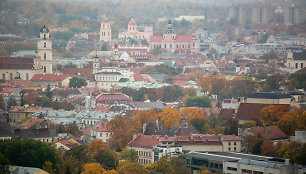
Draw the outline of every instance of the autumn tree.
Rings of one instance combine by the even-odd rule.
[[[169,174],[174,174],[175,172],[173,167],[171,163],[168,159],[169,158],[165,156],[159,159],[159,160],[152,164],[150,172],[151,171],[153,171],[158,173]]]
[[[306,112],[299,109],[294,109],[294,110],[287,112],[283,113],[282,117],[281,118],[278,123],[279,127],[288,135],[294,135],[294,132],[297,130],[305,130],[306,128]]]
[[[249,151],[253,154],[261,154],[261,146],[265,140],[262,133],[260,131],[257,135],[253,136],[247,136],[246,140],[247,142],[247,147]]]
[[[136,150],[132,149],[129,149],[125,148],[120,152],[120,158],[123,160],[128,160],[132,162],[137,162],[138,156],[138,154]]]
[[[134,125],[136,130],[141,130],[144,123],[148,124],[153,121],[155,121],[157,117],[156,116],[156,112],[155,110],[141,111],[143,110],[138,110],[133,112],[133,117]]]
[[[185,167],[185,159],[180,157],[172,157],[170,160],[171,165],[173,166],[174,172],[176,174],[191,174],[191,170],[190,169]]]
[[[289,111],[289,107],[285,105],[269,105],[269,106],[262,108],[260,112],[261,115],[260,120],[261,123],[266,126],[270,126],[274,125],[282,118],[282,114],[285,112]]]
[[[164,125],[170,128],[174,126],[179,124],[181,117],[180,112],[175,108],[165,108],[162,112],[158,113],[157,116],[161,121]]]
[[[187,121],[190,123],[192,120],[197,118],[200,119],[205,119],[203,120],[207,119],[207,117],[206,113],[201,110],[202,109],[194,108],[190,108],[186,107],[188,108],[184,108],[180,111],[181,113],[181,115],[183,115],[187,117]]]
[[[93,160],[95,158],[99,151],[104,151],[109,150],[109,147],[102,142],[103,141],[98,139],[93,141],[92,141],[89,145],[85,150],[85,151],[90,159]]]
[[[247,121],[244,123],[243,123],[242,127],[243,129],[248,128],[255,127],[256,126],[256,122],[251,120],[252,121]]]
[[[266,78],[266,80],[263,85],[263,90],[268,92],[273,91],[278,91],[280,87],[284,82],[285,78],[283,75],[277,74],[273,74],[275,75],[272,75]]]
[[[88,163],[83,166],[83,170],[82,170],[81,174],[103,174],[103,169],[99,163]]]
[[[7,111],[10,111],[11,107],[12,106],[16,106],[17,104],[17,103],[14,97],[12,96],[11,96],[8,101],[7,104]]]
[[[119,116],[115,116],[115,118],[110,121],[109,126],[110,124],[110,129],[113,133],[109,141],[110,145],[116,149],[116,151],[120,151],[128,144],[131,139],[132,141],[133,133],[135,132],[133,124],[133,120],[125,117]]]
[[[118,173],[119,174],[148,174],[151,172],[145,168],[144,167],[142,164],[138,163],[134,163],[129,161],[130,160],[126,160],[124,161],[120,161],[116,170]]]
[[[276,147],[274,146],[272,141],[271,141],[265,140],[267,141],[264,141],[260,147],[261,151],[261,154],[265,156],[269,156],[276,157],[278,156],[278,153]]]
[[[224,134],[228,135],[232,135],[233,134],[238,135],[238,120],[233,118],[230,118],[225,124],[225,129]]]
[[[48,161],[45,161],[45,162],[42,168],[43,170],[51,174],[55,174],[55,169],[52,168],[52,162]]]
[[[62,170],[66,173],[64,174],[68,173],[66,174],[70,173],[68,174],[80,173],[82,169],[82,166],[86,163],[82,163],[82,160],[78,160],[74,157],[69,155],[64,157],[62,165],[63,165]]]

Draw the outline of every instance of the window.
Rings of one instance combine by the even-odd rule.
[[[296,66],[296,70],[298,67],[298,64],[297,62],[295,68]]]
[[[46,34],[44,32],[44,39],[46,39]]]
[[[11,72],[10,74],[10,80],[14,79],[13,78],[13,74]]]
[[[44,73],[46,73],[46,67],[44,65],[43,68]]]
[[[231,143],[231,142],[229,142],[228,144],[230,147]]]
[[[2,74],[2,79],[5,80],[5,73]]]
[[[102,137],[102,133],[100,133],[100,137]]]
[[[164,48],[166,48],[166,44],[165,43]]]
[[[227,170],[232,171],[237,171],[237,168],[229,167],[227,167]]]
[[[26,80],[29,80],[29,75],[30,74],[26,73]]]
[[[46,42],[44,42],[44,47],[46,47]]]
[[[234,151],[236,151],[236,147],[234,147]]]
[[[301,67],[299,68],[303,68],[303,63],[301,63]]]
[[[236,142],[234,142],[234,145],[236,145]]]
[[[46,60],[46,53],[44,53],[44,60]]]
[[[231,151],[231,147],[229,147],[228,150]]]

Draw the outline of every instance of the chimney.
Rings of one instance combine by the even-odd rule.
[[[157,130],[159,130],[159,120],[157,118],[156,123]]]
[[[142,133],[144,134],[146,130],[146,125],[147,127],[146,123],[143,123],[143,132]]]

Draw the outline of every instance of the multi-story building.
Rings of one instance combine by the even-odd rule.
[[[300,6],[297,4],[291,4],[285,8],[284,15],[284,24],[287,25],[296,25],[300,24],[305,21],[305,7],[301,6]]]
[[[176,31],[173,27],[171,20],[168,20],[168,23],[167,28],[164,33],[163,36],[152,36],[151,40],[150,41],[150,50],[156,49],[161,48],[159,49],[164,49],[170,52],[194,52],[199,51],[199,42],[196,36],[192,35],[193,36],[180,36],[176,35]]]
[[[148,41],[150,40],[150,39],[153,35],[153,26],[151,25],[145,25],[144,30],[143,32],[139,31],[138,28],[136,21],[135,22],[134,18],[131,18],[128,24],[128,30],[126,31],[120,32],[118,35],[119,39],[122,39],[127,40],[129,38],[142,40],[144,39]]]
[[[52,72],[52,41],[51,36],[49,32],[49,30],[44,24],[43,28],[41,28],[38,42],[37,43],[37,49],[35,57],[0,57],[0,69],[1,79],[4,80],[12,80],[16,79],[25,80],[30,80],[34,74],[43,74],[41,73],[51,74]]]
[[[238,6],[234,6],[230,7],[228,16],[229,20],[234,20],[238,23],[237,24],[241,25],[245,25],[245,8],[242,6],[236,5]]]
[[[304,68],[306,65],[306,58],[305,56],[306,50],[301,51],[303,52],[288,52],[287,58],[287,62],[285,64],[286,67],[293,72],[297,71]]]
[[[252,9],[252,24],[267,24],[269,21],[269,11],[268,7],[258,6],[253,8]]]

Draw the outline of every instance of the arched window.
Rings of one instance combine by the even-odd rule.
[[[46,34],[44,32],[44,39],[46,39]]]
[[[44,65],[43,70],[45,74],[46,72],[46,67]]]
[[[44,60],[46,60],[46,53],[44,53]]]
[[[44,47],[46,47],[46,42],[44,42]]]

